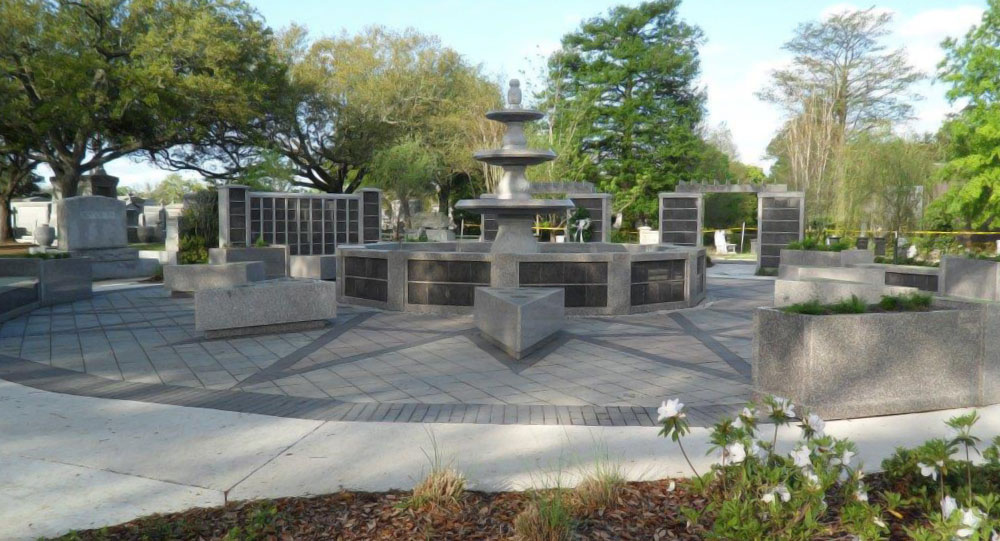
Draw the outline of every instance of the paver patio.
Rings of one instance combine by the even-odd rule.
[[[567,328],[545,347],[518,363],[480,337],[470,316],[442,317],[341,307],[339,318],[322,330],[221,340],[204,340],[194,329],[193,301],[169,297],[157,286],[108,291],[88,300],[41,309],[0,326],[0,377],[37,388],[87,396],[130,399],[310,419],[364,421],[616,425],[653,425],[656,407],[664,397],[681,397],[689,404],[693,423],[704,424],[735,410],[749,398],[752,308],[771,304],[774,282],[728,276],[725,267],[709,278],[709,299],[699,308],[630,316],[570,318]]]

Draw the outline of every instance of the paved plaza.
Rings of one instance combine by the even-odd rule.
[[[570,318],[565,330],[540,350],[516,362],[479,336],[471,316],[443,317],[342,307],[339,315],[325,330],[206,341],[194,329],[193,300],[169,297],[156,285],[106,289],[87,300],[40,309],[0,326],[0,378],[40,389],[83,396],[126,399],[304,419],[397,422],[448,422],[514,424],[654,425],[656,406],[666,397],[679,397],[691,407],[692,423],[703,425],[743,404],[750,396],[752,308],[771,304],[774,282],[746,277],[748,265],[719,265],[710,272],[708,300],[697,308],[632,316]]]

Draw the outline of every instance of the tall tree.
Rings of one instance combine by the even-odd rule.
[[[409,203],[411,199],[424,197],[433,191],[433,178],[440,173],[440,165],[434,153],[430,151],[417,139],[409,139],[391,147],[377,151],[371,165],[371,180],[373,184],[391,193],[400,203],[400,217],[408,226],[411,214]]]
[[[822,20],[801,24],[783,48],[794,55],[791,66],[771,72],[771,85],[758,94],[761,98],[780,107],[786,115],[786,123],[768,148],[773,157],[785,162],[779,170],[787,173],[786,182],[807,192],[807,204],[823,213],[833,212],[832,202],[842,176],[836,157],[852,136],[895,124],[910,117],[912,112],[910,101],[917,97],[910,92],[912,84],[924,76],[908,64],[904,49],[889,50],[883,42],[890,30],[892,14],[871,8],[867,10],[846,10]]]
[[[951,103],[966,102],[964,108],[941,128],[948,141],[948,162],[941,172],[943,180],[952,182],[950,189],[935,205],[935,211],[958,219],[962,227],[983,230],[995,229],[1000,212],[1000,105],[1000,80],[996,77],[1000,70],[1000,0],[990,0],[979,25],[971,29],[961,40],[949,39],[942,44],[947,55],[939,67],[939,78],[952,86],[946,94]]]
[[[0,137],[0,243],[14,240],[12,224],[11,200],[16,197],[30,194],[38,188],[37,183],[41,180],[33,171],[37,164],[23,148],[6,144]]]
[[[23,100],[30,106],[25,114],[37,145],[34,156],[54,170],[56,186],[64,197],[76,195],[81,175],[121,157],[142,151],[156,153],[178,145],[195,144],[220,125],[243,126],[260,116],[260,108],[274,81],[283,79],[283,67],[272,59],[272,35],[253,10],[239,0],[128,0],[76,1],[11,0],[0,2],[0,78],[13,81],[15,93],[0,98]]]
[[[322,38],[309,42],[304,28],[292,26],[279,35],[279,56],[291,65],[283,94],[273,102],[272,113],[260,128],[247,131],[257,136],[220,142],[220,147],[261,149],[267,147],[279,153],[295,173],[294,184],[331,193],[351,193],[364,183],[376,153],[408,138],[420,137],[426,148],[438,154],[450,176],[475,174],[480,167],[471,160],[472,149],[499,140],[500,132],[481,118],[484,111],[499,105],[499,88],[481,74],[480,67],[469,65],[457,52],[442,46],[437,38],[412,31],[395,32],[376,26],[357,34]],[[441,178],[439,184],[446,193],[453,182]],[[243,156],[243,150],[232,150],[234,156]]]
[[[636,7],[615,6],[606,16],[589,19],[578,30],[563,37],[561,51],[551,57],[549,65],[549,87],[543,96],[546,108],[553,112],[553,131],[565,136],[585,159],[568,156],[571,163],[585,163],[585,180],[595,180],[600,189],[615,193],[620,206],[631,219],[651,217],[655,214],[657,192],[671,188],[680,180],[689,180],[698,163],[704,145],[696,131],[703,115],[705,96],[695,83],[699,72],[698,47],[703,35],[699,29],[680,20],[678,13],[679,0],[659,0],[643,3]]]

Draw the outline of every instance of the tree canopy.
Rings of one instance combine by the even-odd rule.
[[[965,107],[945,124],[942,130],[948,141],[948,160],[941,172],[941,179],[952,183],[949,189],[931,209],[937,220],[968,229],[990,230],[1000,213],[1000,80],[996,77],[1000,70],[1000,0],[990,0],[980,23],[959,40],[951,38],[944,43],[946,56],[939,67],[941,80],[951,85],[946,96],[953,102],[966,102]]]
[[[30,129],[30,154],[53,169],[57,186],[63,196],[75,196],[81,175],[113,160],[140,152],[159,153],[176,146],[200,144],[211,131],[254,123],[272,96],[273,83],[283,77],[283,64],[273,61],[271,32],[252,9],[238,0],[107,0],[96,2],[13,0],[0,3],[0,79],[6,82],[0,98],[0,111],[16,107],[22,116],[0,118],[0,134],[11,129],[10,122]]]
[[[561,49],[549,61],[549,87],[543,97],[551,116],[552,130],[560,140],[561,159],[577,169],[578,180],[594,180],[601,190],[615,193],[617,206],[633,218],[652,217],[655,213],[657,192],[669,189],[681,180],[690,180],[700,161],[705,147],[696,130],[703,117],[705,94],[695,83],[699,72],[698,47],[702,40],[701,30],[680,20],[677,0],[658,0],[631,7],[619,6],[611,9],[607,15],[586,20],[577,31],[564,36]]]

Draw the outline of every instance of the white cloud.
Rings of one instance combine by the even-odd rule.
[[[941,40],[949,36],[962,36],[970,27],[979,23],[984,9],[980,6],[968,5],[951,8],[933,9],[921,12],[907,19],[901,20],[898,26],[898,36],[905,38],[917,38],[924,39],[929,38]]]

